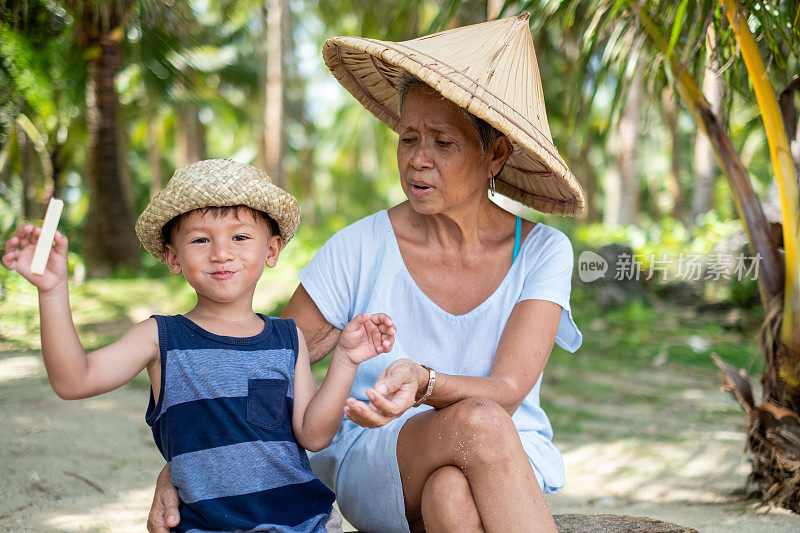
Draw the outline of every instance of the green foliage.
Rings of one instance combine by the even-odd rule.
[[[728,99],[736,92],[752,102],[746,69],[742,62],[735,60],[738,53],[734,37],[718,3],[712,0],[697,2],[658,0],[637,1],[629,0],[603,0],[589,3],[576,0],[528,2],[526,7],[531,9],[533,30],[562,26],[565,32],[565,40],[574,38],[579,49],[578,59],[582,68],[575,69],[570,87],[580,87],[582,91],[573,91],[578,97],[572,110],[577,118],[582,116],[581,110],[592,105],[604,84],[624,85],[632,71],[631,62],[640,58],[647,63],[650,94],[657,95],[668,81],[669,73],[663,71],[665,55],[646,39],[637,18],[639,10],[644,11],[668,39],[668,49],[680,56],[680,63],[691,71],[695,79],[702,79],[705,57],[703,53],[707,27],[713,26],[715,33],[714,51],[720,55],[720,64],[725,65],[722,74],[730,91]],[[780,88],[787,83],[800,61],[800,36],[796,26],[797,6],[790,2],[767,3],[756,0],[741,3],[751,29],[762,47],[762,55],[773,67],[769,70]],[[617,90],[611,109],[620,109],[618,99],[624,98],[624,91]]]
[[[573,290],[571,306],[574,318],[584,334],[584,343],[575,356],[568,356],[560,349],[556,349],[554,356],[562,365],[579,367],[587,364],[597,373],[609,373],[621,368],[634,368],[640,370],[659,368],[679,370],[683,368],[698,368],[711,372],[716,369],[709,356],[713,351],[736,367],[744,368],[751,374],[759,373],[763,365],[755,335],[761,318],[760,311],[743,311],[744,328],[725,329],[721,323],[725,311],[714,311],[691,307],[676,306],[666,301],[652,299],[648,302],[636,300],[624,306],[609,311],[599,308],[593,289],[577,284]]]
[[[613,243],[625,244],[631,247],[636,254],[660,256],[663,252],[668,255],[691,254],[709,255],[720,242],[742,231],[740,223],[735,220],[720,218],[715,212],[710,212],[700,218],[691,233],[678,221],[670,217],[664,218],[658,223],[647,226],[631,225],[610,228],[600,223],[578,225],[572,234],[578,247],[595,247]]]
[[[756,280],[750,278],[741,280],[735,278],[730,281],[728,300],[734,305],[738,307],[745,307],[752,306],[759,302],[758,285]]]
[[[22,185],[20,181],[16,180],[7,183],[0,182],[0,235],[4,240],[10,238],[16,228],[21,207]]]
[[[582,2],[577,0],[549,1],[524,1],[522,8],[532,11],[531,24],[538,56],[551,127],[557,145],[581,182],[586,185],[595,175],[600,179],[615,166],[613,138],[636,64],[643,64],[649,101],[639,150],[643,165],[639,172],[644,178],[641,193],[644,223],[659,222],[672,205],[672,199],[665,195],[663,184],[670,171],[669,158],[672,139],[666,138],[661,104],[663,91],[673,85],[670,69],[665,68],[665,54],[647,38],[638,19],[640,10],[654,21],[683,66],[701,83],[706,59],[711,50],[718,55],[722,80],[726,86],[722,120],[726,124],[759,193],[770,183],[772,176],[765,135],[744,64],[738,57],[738,49],[726,18],[717,1],[692,2],[613,0]],[[741,2],[750,27],[757,39],[774,85],[779,92],[797,72],[800,62],[796,2]],[[678,121],[678,139],[681,149],[680,178],[685,200],[693,193],[694,182],[691,157],[696,130],[682,105]],[[723,183],[725,194],[714,204],[718,214],[725,218],[734,217],[728,189]],[[603,192],[602,185],[588,198],[592,220],[598,220]],[[705,41],[708,28],[714,29],[714,40],[708,48]],[[691,202],[685,201],[684,216]]]
[[[10,294],[17,294],[26,291],[28,284],[26,280],[17,274],[4,268],[0,268],[0,302],[8,300]],[[4,322],[8,317],[4,314],[3,316]],[[2,330],[0,330],[0,335],[2,335]]]
[[[758,286],[754,278],[758,273],[755,269],[749,271],[751,253],[742,248],[745,242],[745,236],[738,220],[722,219],[713,210],[699,218],[691,233],[675,219],[665,218],[658,224],[643,226],[632,225],[609,228],[601,224],[583,224],[564,228],[572,240],[576,257],[584,250],[597,250],[603,246],[611,244],[622,244],[630,247],[635,260],[640,264],[642,281],[649,276],[651,264],[654,268],[653,278],[643,285],[649,297],[670,293],[669,283],[677,282],[688,284],[696,295],[695,305],[699,306],[711,303],[725,303],[738,308],[751,308],[759,303]],[[715,280],[713,273],[684,266],[690,260],[695,262],[699,267],[717,264],[722,266],[721,275]],[[740,253],[744,262],[741,276],[735,272]],[[667,268],[662,275],[661,268]]]
[[[315,4],[293,3],[293,73],[287,89],[290,189],[301,198],[305,222],[284,256],[302,266],[329,236],[353,221],[403,200],[396,173],[396,136],[335,84],[317,54],[325,38],[342,33],[400,41],[451,25],[477,22],[485,18],[485,2],[410,0],[394,3],[325,0]],[[263,62],[258,50],[261,2],[222,0],[207,2],[175,2],[171,9],[155,1],[139,1],[125,30],[125,63],[116,83],[123,107],[132,190],[137,213],[149,200],[152,169],[148,149],[153,124],[156,130],[158,157],[166,179],[176,165],[177,106],[189,103],[201,112],[209,155],[252,161],[257,151],[254,124],[259,118],[258,74]],[[553,132],[558,146],[580,180],[594,172],[600,177],[616,163],[609,154],[608,133],[621,106],[634,54],[648,63],[651,98],[657,103],[660,89],[671,83],[663,68],[663,57],[643,44],[641,50],[632,49],[640,30],[633,15],[640,4],[661,26],[671,45],[695,75],[702,71],[705,27],[717,26],[723,62],[733,58],[736,50],[715,3],[605,0],[595,3],[567,1],[504,2],[503,17],[528,8]],[[62,179],[70,196],[63,226],[71,239],[71,250],[80,250],[87,199],[82,177],[85,131],[83,126],[85,70],[76,43],[75,22],[57,2],[34,1],[25,12],[7,8],[0,23],[0,87],[12,88],[0,110],[0,139],[13,172],[0,180],[0,230],[7,234],[20,220],[19,154],[12,139],[15,118],[24,108],[44,137],[50,154],[60,153]],[[599,224],[533,215],[568,232],[579,249],[615,242],[629,243],[637,254],[710,253],[715,243],[731,234],[737,226],[725,184],[719,186],[717,208],[690,233],[663,208],[666,145],[657,104],[647,117],[653,122],[641,148],[650,155],[645,163],[650,187],[643,191],[644,216],[640,225],[610,230]],[[785,2],[772,6],[746,1],[751,24],[772,63],[776,81],[797,64],[797,31]],[[757,115],[742,94],[731,90],[727,117],[735,141],[763,191],[770,178],[763,134]],[[689,166],[694,128],[683,116],[681,140],[684,165]],[[743,70],[734,60],[724,72],[729,86],[747,91]],[[167,277],[162,266],[144,253],[144,272],[151,277]],[[730,287],[731,301],[748,302],[749,285]],[[780,46],[788,47],[784,58],[776,55]],[[685,179],[686,193],[691,193],[691,179]],[[119,272],[127,279],[135,274]]]
[[[640,30],[634,14],[640,6],[660,25],[670,44],[697,77],[703,72],[705,28],[715,26],[722,63],[735,57],[736,50],[717,3],[607,0],[590,2],[566,1],[504,2],[502,17],[528,8],[555,141],[581,181],[593,173],[601,177],[615,162],[609,154],[608,135],[624,99],[632,62],[637,59],[648,63],[648,89],[656,105],[648,119],[655,122],[642,144],[651,157],[646,163],[651,186],[643,190],[644,226],[672,223],[665,216],[663,181],[667,167],[657,102],[662,88],[671,83],[662,67],[664,59],[645,42],[636,50]],[[289,65],[287,130],[289,137],[287,161],[292,191],[301,196],[307,221],[319,226],[320,241],[335,228],[403,199],[397,187],[394,154],[395,136],[332,82],[317,53],[324,39],[335,34],[352,34],[398,41],[454,25],[477,22],[486,18],[485,2],[448,0],[407,0],[397,3],[325,0],[315,4],[291,3],[295,27]],[[252,161],[257,150],[254,123],[259,115],[259,71],[264,63],[258,51],[261,2],[234,0],[206,2],[179,1],[172,4],[140,0],[125,29],[125,63],[117,81],[125,121],[135,207],[138,213],[149,199],[152,170],[147,148],[154,125],[163,173],[167,178],[176,165],[177,105],[190,104],[201,113],[207,138],[208,155]],[[25,109],[46,141],[49,154],[58,154],[60,173],[81,172],[85,148],[83,127],[85,67],[77,45],[75,22],[62,3],[29,0],[25,4],[7,3],[0,22],[0,78],[0,113],[0,145],[9,148],[16,115]],[[743,3],[779,88],[797,68],[798,33],[790,3]],[[748,147],[742,155],[764,188],[770,179],[763,132],[749,100],[746,75],[736,60],[723,69],[730,90],[727,115],[736,145]],[[0,183],[9,194],[19,194],[19,155],[13,146],[6,153],[14,172]],[[691,153],[692,127],[682,120],[682,153]],[[71,188],[74,202],[86,195],[82,182]],[[718,214],[730,217],[730,201],[718,201]],[[602,190],[589,199],[597,213]],[[313,49],[313,68],[303,51]],[[315,108],[320,97],[333,105]],[[692,179],[684,179],[687,194],[691,193]],[[335,100],[323,92],[340,94]]]
[[[63,175],[80,164],[80,159],[73,154],[74,147],[82,142],[84,132],[81,120],[85,104],[84,100],[85,72],[83,61],[70,28],[71,19],[59,5],[53,2],[27,1],[23,7],[8,4],[0,13],[0,119],[0,188],[3,211],[0,233],[5,234],[20,223],[25,215],[30,220],[43,215],[46,195],[58,190]],[[36,147],[38,162],[26,161],[21,146],[23,141],[33,142]],[[23,188],[23,171],[34,176],[34,187]],[[26,204],[34,207],[26,212]]]

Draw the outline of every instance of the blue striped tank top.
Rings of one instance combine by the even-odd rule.
[[[169,464],[173,481],[181,498],[179,532],[220,531],[323,532],[335,497],[312,473],[305,450],[295,441],[291,425],[293,405],[293,378],[298,349],[298,338],[294,321],[261,316],[265,323],[264,328],[257,336],[243,338],[222,336],[208,332],[182,315],[153,317],[157,320],[161,361],[161,395],[156,403],[152,395],[146,416],[158,448]]]

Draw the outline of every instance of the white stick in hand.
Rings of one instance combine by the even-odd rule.
[[[32,273],[40,276],[44,274],[58,224],[63,208],[63,201],[55,198],[51,198],[45,216],[41,233],[37,242],[31,268]]]

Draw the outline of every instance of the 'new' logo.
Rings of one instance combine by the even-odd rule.
[[[608,263],[603,257],[596,253],[591,251],[584,251],[579,255],[578,270],[579,277],[583,282],[588,283],[603,278],[608,269]]]

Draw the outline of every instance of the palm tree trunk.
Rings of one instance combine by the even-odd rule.
[[[762,379],[764,403],[751,411],[748,443],[754,457],[752,478],[757,482],[765,497],[800,513],[800,271],[800,229],[797,224],[800,217],[800,203],[795,165],[792,159],[786,121],[787,113],[782,114],[757,44],[745,21],[737,0],[721,0],[751,80],[767,135],[773,169],[781,200],[782,229],[786,263],[786,272],[784,293],[775,298],[768,308],[761,339],[765,355],[765,371]]]
[[[798,116],[795,103],[795,93],[800,91],[800,76],[795,75],[788,85],[781,93],[779,100],[779,104],[787,138],[790,143],[790,149],[796,172],[800,175],[800,122],[798,122]]]
[[[693,224],[698,216],[709,211],[713,208],[713,195],[717,169],[714,156],[714,150],[708,138],[702,131],[697,131],[695,141],[693,167],[694,171],[694,189],[692,198],[690,223]],[[702,90],[704,95],[710,106],[711,110],[717,117],[721,118],[724,85],[719,75],[719,62],[714,49],[715,38],[713,26],[709,26],[706,38],[706,59]]]
[[[150,184],[150,198],[154,197],[163,188],[163,168],[161,162],[161,155],[160,150],[161,146],[160,139],[161,135],[159,129],[162,123],[155,115],[152,119],[147,121],[147,149],[151,183]]]
[[[12,172],[11,167],[7,155],[10,148],[10,144],[12,141],[12,134],[8,139],[8,143],[10,143],[0,150],[0,185],[1,183],[6,191],[10,187]]]
[[[22,196],[21,200],[22,214],[23,219],[32,219],[37,218],[35,194],[36,192],[35,174],[36,156],[32,141],[28,137],[25,133],[22,127],[18,126],[16,135],[20,159],[20,175],[22,183]]]
[[[318,143],[318,132],[313,121],[309,118],[306,103],[306,89],[307,82],[298,70],[295,53],[296,45],[293,32],[296,22],[294,14],[290,9],[287,14],[285,39],[286,51],[284,55],[285,65],[285,86],[292,89],[287,91],[287,115],[292,117],[292,122],[297,124],[302,128],[303,134],[302,145],[296,147],[292,159],[295,163],[293,167],[284,171],[289,175],[293,190],[297,191],[303,214],[303,220],[313,228],[317,222],[317,206],[318,202],[314,185],[314,150]]]
[[[738,44],[753,87],[766,131],[772,165],[780,194],[783,222],[782,226],[786,267],[783,313],[780,341],[793,351],[800,352],[800,228],[798,224],[800,217],[800,206],[795,168],[790,153],[790,149],[776,97],[755,39],[744,21],[744,17],[739,10],[738,0],[720,0],[723,6]],[[800,375],[799,366],[795,375]]]
[[[181,167],[202,160],[206,158],[206,142],[205,127],[199,119],[197,106],[190,102],[184,102],[179,104],[177,109],[179,125],[176,132],[176,166]]]
[[[267,50],[269,47],[267,44],[267,5],[264,3],[258,7],[258,15],[256,23],[258,29],[256,33],[258,41],[256,45],[256,54],[258,54],[258,106],[259,116],[263,117],[263,120],[255,120],[253,126],[253,134],[258,144],[258,150],[255,165],[259,168],[266,170],[267,166],[267,123],[266,119],[267,113]]]
[[[748,234],[751,250],[761,255],[759,285],[766,316],[760,337],[765,359],[765,370],[763,378],[764,402],[756,407],[748,379],[715,355],[713,359],[723,373],[726,388],[734,393],[748,414],[748,447],[753,455],[753,470],[750,478],[758,485],[766,501],[800,511],[800,382],[800,300],[798,296],[798,218],[800,210],[795,172],[789,154],[789,146],[775,96],[755,40],[741,14],[737,0],[721,0],[752,82],[766,131],[772,160],[781,199],[785,256],[785,266],[769,233],[769,227],[759,202],[753,191],[749,176],[727,134],[689,73],[678,61],[658,29],[643,10],[639,10],[638,17],[643,27],[660,49],[665,51],[680,94],[699,126],[710,140],[721,168],[730,183],[736,208]]]
[[[119,103],[114,84],[114,79],[122,64],[122,46],[118,38],[112,38],[109,33],[96,28],[102,35],[96,43],[97,56],[89,62],[86,98],[87,102],[87,122],[89,133],[89,145],[86,177],[89,195],[89,204],[84,235],[84,252],[88,274],[93,277],[109,275],[114,269],[122,266],[134,269],[139,268],[139,246],[133,228],[133,217],[129,209],[130,201],[126,194],[124,182],[125,176],[123,168],[125,160],[122,150],[122,134],[119,121]]]
[[[289,8],[287,0],[267,0],[267,72],[266,101],[264,117],[266,131],[264,150],[266,171],[273,179],[277,185],[286,188],[285,178],[283,170],[283,158],[285,149],[284,120],[284,70],[283,65],[284,57],[284,37],[287,27],[285,19]]]
[[[670,86],[662,92],[662,101],[665,120],[666,120],[671,139],[671,169],[666,180],[666,187],[672,199],[672,217],[680,221],[685,225],[685,222],[682,209],[683,203],[683,192],[681,184],[680,173],[681,164],[680,161],[680,136],[677,121],[678,113],[677,100],[673,90]]]
[[[639,188],[640,182],[638,168],[638,147],[640,140],[640,126],[644,77],[643,62],[638,62],[631,79],[628,92],[619,122],[617,134],[617,161],[618,173],[611,175],[606,188],[605,224],[612,227],[635,223],[638,216],[639,206]]]
[[[53,172],[51,197],[62,198],[64,193],[64,181],[65,159],[63,154],[64,150],[64,144],[57,143],[49,155]]]
[[[589,155],[591,148],[596,141],[593,136],[589,135],[582,145],[578,156],[573,159],[572,163],[576,171],[581,177],[581,182],[584,189],[586,201],[586,221],[590,223],[600,223],[602,220],[602,211],[598,204],[598,177],[594,167],[589,161]]]
[[[259,60],[258,71],[258,99],[257,97],[259,115],[263,120],[254,120],[254,134],[258,147],[255,164],[259,168],[267,170],[267,123],[266,118],[268,66],[268,52],[269,46],[267,32],[267,2],[263,2],[258,8],[257,29],[257,36],[258,42],[256,49]]]

